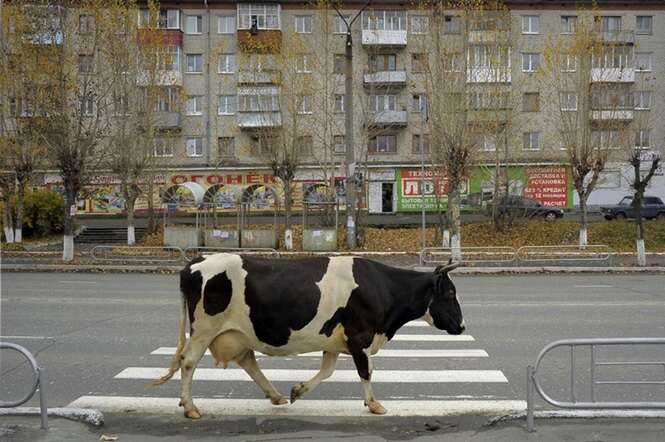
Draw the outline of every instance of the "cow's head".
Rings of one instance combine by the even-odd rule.
[[[437,267],[433,275],[434,291],[425,319],[432,325],[439,329],[445,330],[450,334],[457,335],[462,333],[465,329],[464,321],[459,303],[456,294],[456,289],[453,283],[449,277],[448,273],[457,267],[460,263],[453,263],[450,261],[447,265]]]

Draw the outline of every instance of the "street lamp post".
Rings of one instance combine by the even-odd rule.
[[[425,196],[425,161],[424,148],[425,124],[428,118],[427,113],[428,111],[427,102],[422,95],[420,102],[421,130],[419,144],[421,164],[421,233],[422,249],[426,248],[426,218],[425,205],[426,201]]]

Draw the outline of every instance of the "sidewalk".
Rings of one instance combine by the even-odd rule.
[[[39,417],[3,417],[0,421],[0,440],[11,442],[69,442],[98,441],[104,435],[110,440],[138,442],[172,442],[190,440],[202,442],[215,441],[295,441],[342,440],[353,442],[396,440],[471,442],[561,441],[578,442],[599,441],[606,442],[662,442],[665,438],[665,419],[536,419],[536,433],[527,433],[523,419],[487,425],[488,416],[461,416],[441,418],[402,418],[368,417],[342,421],[331,419],[308,420],[251,418],[240,419],[228,418],[204,418],[199,421],[186,420],[181,416],[165,416],[123,414],[107,416],[105,426],[96,427],[60,418],[51,418],[49,431],[39,430]]]

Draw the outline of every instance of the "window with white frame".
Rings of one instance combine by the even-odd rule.
[[[648,72],[652,70],[653,56],[653,52],[635,52],[635,67],[636,71]]]
[[[218,25],[218,34],[234,34],[236,31],[236,15],[221,15],[217,17]]]
[[[623,69],[631,67],[632,55],[632,47],[628,46],[605,46],[595,50],[592,54],[592,68],[606,68]]]
[[[591,130],[591,141],[593,148],[598,149],[615,149],[621,147],[621,136],[619,130],[607,129],[609,130]]]
[[[443,30],[444,34],[461,34],[461,21],[459,16],[451,15],[444,15]]]
[[[312,103],[312,95],[298,95],[297,109],[297,113],[302,115],[303,114],[313,114]]]
[[[396,135],[391,134],[389,135],[378,135],[370,138],[369,140],[368,149],[370,153],[375,154],[392,153],[396,153],[397,150]]]
[[[577,94],[574,92],[562,92],[560,95],[560,103],[562,111],[577,111]]]
[[[310,55],[308,54],[298,54],[296,60],[296,72],[301,73],[311,73],[310,60]]]
[[[538,34],[540,26],[540,17],[537,15],[524,15],[520,18],[522,18],[522,34]]]
[[[150,25],[150,10],[148,9],[139,9],[138,12],[138,17],[137,24],[138,28],[142,29],[143,28],[148,28]]]
[[[541,132],[537,131],[532,132],[523,132],[523,150],[541,150]]]
[[[88,34],[92,32],[93,20],[93,16],[89,14],[79,14],[79,19],[78,34]]]
[[[295,18],[295,23],[294,25],[296,33],[302,33],[307,34],[312,33],[312,15],[306,15],[302,16],[298,14]]]
[[[427,103],[427,98],[426,94],[422,93],[417,93],[419,94],[413,94],[412,97],[412,111],[415,112],[419,113],[423,110],[422,109],[426,107]]]
[[[480,137],[479,145],[482,151],[488,152],[492,152],[496,151],[497,139],[496,134],[485,134]]]
[[[417,154],[421,153],[421,134],[413,134],[412,139],[412,153]],[[422,137],[423,153],[429,153],[430,149],[430,138],[429,134],[424,134]]]
[[[156,97],[155,106],[155,112],[178,112],[178,101],[179,99],[178,88],[172,87],[161,88]]]
[[[203,138],[199,137],[191,137],[186,139],[186,155],[189,157],[199,157],[203,155]]]
[[[231,158],[235,157],[235,137],[218,137],[218,154],[220,158]]]
[[[445,72],[460,72],[462,68],[462,53],[451,53],[449,54],[443,54],[443,68]]]
[[[510,67],[510,47],[505,46],[499,47],[492,47],[485,45],[474,45],[469,48],[469,63],[471,68],[506,68]]]
[[[428,16],[424,15],[411,15],[411,34],[423,34],[427,33],[429,24]]]
[[[158,11],[156,27],[160,29],[180,29],[180,11],[176,9],[167,9]],[[145,28],[149,27],[154,23],[151,23],[151,11],[148,9],[138,9],[138,28]]]
[[[188,34],[201,34],[203,31],[203,19],[201,15],[186,15],[186,21],[185,32]]]
[[[651,129],[641,129],[635,131],[635,147],[638,148],[645,149],[650,148],[651,144],[650,142],[651,138]]]
[[[94,115],[94,101],[92,96],[84,96],[80,98],[80,113],[82,116],[89,117]]]
[[[203,73],[203,58],[202,54],[186,54],[186,73]]]
[[[522,53],[522,71],[524,72],[533,73],[539,68],[540,64],[540,53]]]
[[[346,152],[346,147],[345,136],[343,135],[334,135],[333,138],[333,148],[334,154],[338,155],[345,154]]]
[[[636,16],[636,31],[635,29],[636,34],[642,34],[649,35],[653,34],[653,16]]]
[[[362,24],[362,30],[385,31],[406,31],[406,11],[400,10],[373,10],[371,11],[363,11]]]
[[[633,95],[628,90],[622,89],[617,89],[606,87],[593,88],[591,92],[591,106],[593,110],[626,110],[634,108],[632,103]]]
[[[239,95],[238,99],[239,103],[238,111],[242,112],[274,112],[279,111],[279,96],[277,90],[273,88],[266,88],[266,90],[258,93],[245,94]]]
[[[495,93],[483,91],[473,91],[468,93],[467,100],[469,110],[492,110],[505,109],[509,108],[508,104],[509,100],[509,93],[505,92],[497,92]],[[538,93],[533,101],[535,105],[536,111],[538,110]]]
[[[218,114],[220,115],[232,115],[236,113],[236,95],[219,95]]]
[[[342,94],[335,94],[334,97],[334,112],[339,113],[344,113],[345,111],[345,99],[344,101],[345,96]]]
[[[159,137],[154,139],[154,157],[173,157],[173,145],[171,140]]]
[[[561,16],[561,34],[573,34],[576,32],[578,16],[572,16],[568,15],[566,16]]]
[[[574,54],[564,53],[560,55],[561,69],[562,72],[576,72],[577,68],[577,58]]]
[[[242,3],[238,3],[237,7],[238,21],[238,29],[244,30],[257,29],[261,30],[272,29],[281,29],[280,14],[280,4]]]
[[[636,91],[634,99],[635,109],[638,110],[650,110],[652,105],[652,91]]]
[[[613,33],[620,32],[622,28],[622,16],[598,16],[594,18],[596,23],[600,25],[600,29],[602,32]]]
[[[341,18],[338,13],[334,17],[334,31],[332,31],[336,34],[345,34],[347,31],[347,27],[346,23],[348,23],[351,19],[350,15],[348,15],[342,14]]]
[[[235,72],[236,68],[236,54],[220,54],[218,66],[218,73],[223,74],[231,74]]]
[[[393,111],[397,111],[397,96],[390,94],[382,94],[378,95],[369,95],[369,103],[370,109],[374,112]]]
[[[305,136],[300,136],[296,139],[298,150],[299,155],[304,156],[311,156],[313,152],[313,137],[309,135]]]
[[[396,66],[397,54],[371,54],[368,61],[370,72],[391,71],[396,71]]]
[[[198,116],[203,114],[203,95],[198,95],[194,96],[188,96],[185,104],[186,114],[190,116]]]
[[[159,71],[180,71],[180,48],[176,46],[168,46],[156,49],[156,56],[157,60],[156,65],[156,69]]]

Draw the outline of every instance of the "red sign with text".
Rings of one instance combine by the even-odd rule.
[[[526,174],[527,180],[524,192],[525,197],[532,198],[545,205],[566,207],[567,203],[568,175],[565,167],[539,167],[537,168],[526,168]]]

